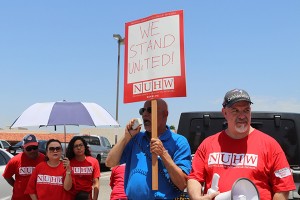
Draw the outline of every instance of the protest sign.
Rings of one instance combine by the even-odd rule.
[[[125,35],[124,88],[124,103],[134,102],[161,98],[174,97],[182,97],[186,96],[185,65],[184,49],[183,14],[183,10],[157,14],[145,18],[126,23],[125,28]]]

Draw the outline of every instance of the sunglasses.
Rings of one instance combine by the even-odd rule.
[[[61,147],[49,147],[49,151],[52,152],[57,151],[58,153],[61,149]]]
[[[74,147],[74,149],[77,148],[81,148],[85,145],[81,143],[81,144],[74,145],[73,149]]]
[[[29,146],[24,149],[27,151],[37,150],[38,148],[38,146]]]
[[[144,115],[142,114],[146,111],[151,114],[151,107],[146,107],[148,108],[140,108],[139,110],[139,114],[142,115]]]

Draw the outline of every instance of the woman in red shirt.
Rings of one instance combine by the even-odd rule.
[[[88,148],[87,143],[83,138],[79,136],[74,136],[69,143],[66,154],[70,161],[71,168],[75,178],[75,188],[72,192],[76,198],[86,199],[98,200],[99,186],[100,168],[98,160],[92,157]]]
[[[110,184],[112,191],[110,196],[110,200],[127,200],[127,197],[124,190],[124,178],[125,168],[125,164],[124,164],[113,167],[111,170],[110,183]]]
[[[72,198],[68,191],[72,188],[73,181],[71,174],[70,161],[66,158],[61,161],[62,151],[61,141],[54,139],[50,139],[46,145],[46,161],[38,164],[32,174],[30,178],[26,189],[24,194],[29,194],[32,200],[50,200],[57,199],[71,200]]]

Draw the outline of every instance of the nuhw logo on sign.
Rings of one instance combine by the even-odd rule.
[[[183,11],[174,11],[165,13],[153,15],[149,17],[126,23],[125,46],[125,59],[124,82],[124,103],[134,102],[167,97],[181,97],[186,96],[185,69],[183,30]]]

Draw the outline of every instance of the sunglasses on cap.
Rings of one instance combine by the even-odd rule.
[[[142,114],[146,111],[151,114],[151,107],[146,107],[148,108],[140,108],[139,110],[139,114],[142,115],[144,115]]]
[[[38,146],[29,146],[24,149],[27,151],[37,150],[38,148]]]
[[[49,151],[52,152],[57,151],[58,153],[61,149],[61,147],[49,147]]]

